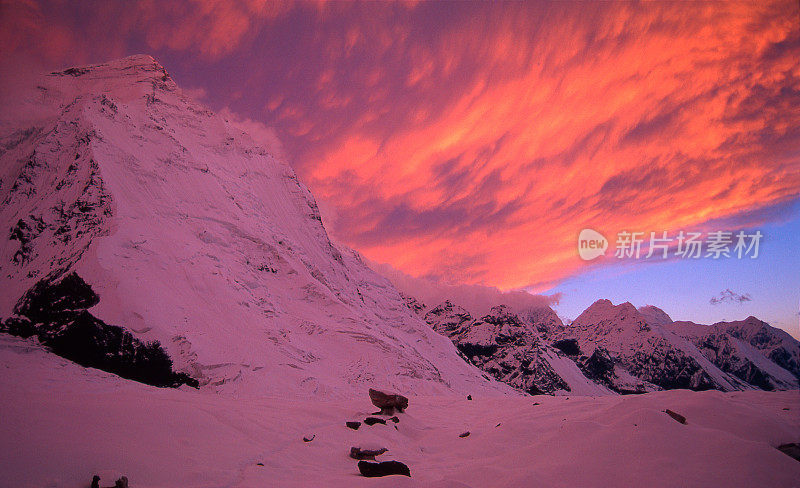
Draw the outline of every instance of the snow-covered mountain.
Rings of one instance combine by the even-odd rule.
[[[369,269],[353,251],[335,246],[328,238],[313,196],[287,164],[228,121],[189,99],[152,57],[140,55],[98,65],[70,69],[43,77],[27,101],[32,117],[0,133],[0,223],[6,231],[0,253],[0,316],[7,330],[18,335],[33,335],[63,357],[156,384],[198,383],[203,388],[238,394],[297,394],[342,396],[374,386],[415,393],[512,391],[507,386],[485,379],[477,369],[462,360],[454,346],[412,313],[389,282]],[[137,377],[136,371],[150,368],[153,377]]]
[[[566,394],[595,395],[612,393],[608,389],[584,376],[576,363],[569,356],[569,351],[563,351],[549,344],[543,332],[549,330],[546,326],[553,325],[553,317],[560,323],[557,316],[542,311],[531,315],[542,319],[532,323],[524,320],[504,306],[498,306],[491,309],[490,313],[478,319],[473,318],[469,312],[449,301],[429,309],[413,298],[407,298],[408,306],[422,317],[436,331],[450,338],[465,358],[495,378],[530,394]]]
[[[785,333],[753,318],[741,322],[716,324],[711,326],[674,322],[662,309],[648,305],[637,310],[630,302],[614,306],[609,300],[599,300],[566,326],[549,306],[516,314],[504,306],[496,307],[485,317],[476,320],[464,309],[449,301],[430,309],[413,298],[407,298],[407,305],[438,332],[449,337],[468,360],[497,379],[529,393],[571,393],[575,394],[636,393],[679,388],[698,390],[797,389],[797,377],[782,364],[792,367],[800,356],[800,344]]]
[[[726,391],[752,388],[750,385],[720,370],[692,344],[684,338],[666,329],[655,321],[649,321],[643,313],[627,302],[615,306],[608,300],[598,300],[588,308],[568,326],[555,336],[559,339],[573,338],[577,340],[582,353],[591,357],[598,349],[601,355],[610,357],[615,366],[624,369],[623,375],[627,375],[663,389],[684,388],[696,390],[715,389]]]
[[[797,359],[800,352],[800,344],[785,332],[774,328],[752,316],[745,320],[730,323],[722,322],[712,325],[702,325],[689,322],[671,322],[666,325],[668,329],[692,342],[706,357],[722,370],[750,384],[765,390],[776,390],[797,389],[799,385],[797,367]]]

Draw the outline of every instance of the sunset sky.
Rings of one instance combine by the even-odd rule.
[[[218,2],[68,2],[0,1],[0,80],[5,84],[39,71],[100,62],[136,53],[149,53],[165,66],[177,83],[202,102],[249,128],[289,160],[318,200],[330,235],[373,261],[433,282],[519,289],[550,295],[558,313],[570,319],[598,298],[661,306],[676,319],[710,322],[756,316],[799,336],[800,252],[800,16],[797,2],[475,2]],[[763,233],[758,259],[615,259],[613,243],[618,232],[740,231]],[[605,257],[587,262],[578,258],[577,236],[585,228],[597,230],[613,242]],[[710,302],[728,289],[742,298]]]

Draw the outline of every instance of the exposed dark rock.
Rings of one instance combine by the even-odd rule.
[[[468,431],[467,431],[460,434],[459,435],[460,438],[465,438],[469,436],[470,436],[471,433]]]
[[[303,439],[304,442],[310,442],[314,440],[315,438],[315,434],[313,434],[309,436],[304,436]]]
[[[26,317],[14,316],[0,324],[0,332],[5,332],[18,337],[27,338],[36,334],[36,326]]]
[[[553,343],[553,347],[554,347],[560,350],[564,353],[570,356],[577,356],[581,354],[581,351],[577,339],[563,339]]]
[[[640,381],[633,383],[620,382],[615,371],[615,360],[605,348],[597,347],[590,356],[582,356],[576,360],[576,362],[584,375],[588,378],[596,382],[604,385],[613,391],[622,394],[646,393],[648,385],[654,389],[659,389],[654,385],[650,385],[646,382]]]
[[[376,449],[362,449],[358,447],[351,447],[350,452],[350,457],[357,460],[375,460],[375,457],[385,453],[388,449],[384,448]]]
[[[410,470],[404,463],[396,461],[389,461],[378,463],[366,461],[359,461],[358,468],[362,476],[367,477],[381,477],[391,475],[401,475],[411,477]]]
[[[364,420],[364,424],[371,426],[379,423],[385,425],[387,423],[385,419],[374,417],[368,417]]]
[[[354,430],[358,430],[360,428],[361,424],[361,422],[357,421],[347,421],[346,424],[347,427]]]
[[[394,416],[387,419],[389,420],[396,424],[397,422],[398,424],[400,420],[398,416]]]
[[[55,75],[66,76],[70,76],[77,77],[87,73],[91,70],[87,68],[73,67],[59,72],[52,72],[51,74]]]
[[[24,337],[37,336],[38,340],[56,354],[86,367],[93,367],[133,380],[160,387],[174,387],[184,384],[197,387],[199,383],[188,375],[172,371],[172,361],[158,342],[144,343],[121,327],[107,324],[93,316],[87,309],[97,304],[100,299],[87,284],[74,271],[58,281],[41,280],[23,296],[15,307],[15,316],[4,321],[3,328],[8,333]]]
[[[777,447],[778,450],[800,462],[800,444],[796,443],[786,443],[788,444],[783,444]]]
[[[128,488],[128,479],[126,476],[122,476],[117,480],[113,486],[107,488]],[[100,478],[98,475],[94,475],[91,484],[91,488],[100,488],[99,481],[100,483]]]
[[[386,393],[370,388],[369,391],[370,400],[375,406],[381,409],[381,414],[388,415],[394,414],[395,410],[401,413],[408,407],[409,401],[407,397],[397,394]]]
[[[468,398],[466,399],[471,401],[472,400],[472,396],[470,395],[468,395],[467,397]]]
[[[611,374],[613,374],[614,363],[607,351],[602,348],[597,348],[591,355],[583,360],[579,365],[584,374],[591,379],[598,380],[604,380]]]
[[[686,424],[686,418],[683,416],[671,410],[667,409],[663,411],[678,422],[682,424]]]

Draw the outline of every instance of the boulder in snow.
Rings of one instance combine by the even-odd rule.
[[[381,414],[388,415],[392,415],[395,410],[401,413],[408,407],[409,401],[407,397],[397,394],[386,393],[370,388],[369,391],[370,400],[375,406],[381,409]]]
[[[361,475],[365,477],[379,477],[391,475],[402,475],[410,477],[411,476],[409,467],[402,462],[394,461],[389,461],[377,463],[366,461],[359,461],[358,466]]]

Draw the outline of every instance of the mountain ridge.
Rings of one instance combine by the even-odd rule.
[[[428,307],[411,297],[405,297],[407,305],[437,331],[449,337],[469,360],[497,379],[529,393],[565,394],[572,391],[569,384],[580,385],[573,374],[560,374],[565,360],[579,369],[583,384],[576,389],[592,394],[623,393],[640,393],[665,389],[686,388],[696,390],[798,389],[798,376],[781,364],[792,367],[800,355],[800,344],[782,331],[752,317],[743,321],[710,325],[674,322],[663,310],[651,305],[637,309],[629,301],[615,305],[608,299],[598,299],[569,324],[564,324],[549,306],[515,315],[505,306],[494,307],[488,316],[477,319],[449,300],[435,307]],[[502,335],[509,328],[520,331],[525,340],[514,341]],[[499,324],[503,327],[486,330],[487,324]],[[533,362],[539,371],[527,368]],[[550,374],[544,382],[543,373]]]

